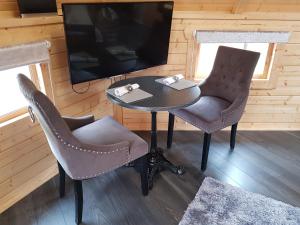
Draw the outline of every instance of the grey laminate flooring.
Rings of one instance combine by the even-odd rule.
[[[229,132],[222,131],[212,135],[212,140],[207,170],[203,174],[200,169],[203,136],[201,132],[174,132],[174,142],[171,150],[166,151],[167,157],[172,161],[185,166],[186,172],[183,176],[179,177],[165,171],[160,174],[155,181],[154,187],[147,197],[143,197],[139,187],[140,183],[138,174],[131,168],[122,168],[94,179],[88,180],[83,183],[84,201],[83,224],[120,225],[173,225],[178,224],[185,210],[195,195],[205,176],[209,176],[253,192],[260,193],[275,199],[300,207],[300,132],[276,132],[238,131],[235,151],[229,151]],[[65,198],[59,200],[58,191],[58,179],[55,177],[28,196],[0,215],[0,225],[65,225],[74,224],[74,214],[73,187],[69,179],[67,181]],[[159,132],[159,146],[166,146],[166,132]],[[149,132],[139,132],[137,133],[149,141]]]

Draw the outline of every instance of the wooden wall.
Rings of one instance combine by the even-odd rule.
[[[51,78],[54,91],[54,100],[61,113],[65,115],[75,115],[94,114],[98,118],[104,115],[113,115],[113,108],[106,98],[104,92],[110,83],[109,80],[91,82],[91,86],[89,90],[86,94],[78,95],[73,92],[69,80],[66,53],[66,47],[64,37],[64,31],[61,17],[35,18],[25,19],[13,18],[14,13],[10,13],[6,10],[0,19],[0,46],[5,46],[41,40],[49,40],[52,45],[50,52],[51,56]],[[58,173],[57,170],[56,162],[49,148],[43,133],[38,123],[32,124],[27,115],[17,121],[0,124],[0,213],[4,210]],[[0,10],[3,10],[3,4],[8,7],[4,9],[16,9],[16,5],[14,1],[4,3],[0,1]],[[75,86],[76,90],[81,91],[87,87],[87,83]],[[10,15],[4,18],[4,15]]]
[[[174,17],[172,27],[169,60],[167,65],[147,70],[142,73],[137,73],[133,75],[142,75],[153,74],[166,75],[178,73],[186,74],[190,67],[189,51],[191,47],[189,41],[191,29],[215,30],[290,31],[291,35],[289,43],[280,45],[276,53],[276,59],[272,73],[278,78],[274,89],[266,89],[252,90],[244,116],[240,125],[240,129],[300,129],[300,3],[296,0],[255,0],[251,1],[221,0],[214,1],[202,0],[176,0]],[[19,19],[16,0],[0,0],[0,47],[46,39],[52,43],[51,52],[51,78],[54,91],[54,100],[61,113],[67,115],[80,115],[93,113],[99,118],[105,115],[115,115],[124,125],[134,130],[149,129],[150,125],[149,114],[130,110],[124,110],[114,107],[107,100],[104,92],[111,80],[93,81],[89,91],[82,95],[75,94],[72,90],[69,80],[66,55],[66,50],[62,20],[60,16],[44,18]],[[25,196],[33,190],[57,174],[56,162],[50,151],[43,133],[38,124],[32,124],[27,116],[23,117],[11,122],[0,124],[0,213]],[[166,129],[167,113],[159,113],[158,120],[160,129]],[[176,123],[176,129],[194,129],[178,119]],[[84,90],[88,84],[75,85],[76,90]],[[59,13],[61,0],[59,0],[58,9]]]
[[[258,81],[253,81],[247,106],[245,112],[239,125],[239,129],[250,130],[300,130],[300,124],[300,38],[300,14],[257,13],[237,14],[230,14],[207,12],[198,13],[190,12],[176,12],[174,16],[172,29],[169,59],[168,65],[163,67],[142,72],[142,74],[170,74],[183,73],[188,75],[191,65],[192,60],[188,53],[191,47],[189,39],[192,37],[192,31],[197,30],[258,31],[289,31],[291,34],[289,42],[285,44],[278,44],[276,50],[271,75],[274,83],[273,88],[260,86],[257,90],[256,85]],[[149,129],[150,125],[150,114],[127,109],[123,109],[123,123],[132,130],[142,130]],[[167,113],[158,113],[159,129],[167,129]],[[177,118],[175,126],[178,129],[196,129]]]

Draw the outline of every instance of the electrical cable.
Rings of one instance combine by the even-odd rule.
[[[90,86],[90,82],[88,82],[88,86],[87,89],[81,92],[78,91],[74,89],[74,85],[72,85],[72,89],[75,93],[79,94],[83,94],[87,92],[89,90]]]

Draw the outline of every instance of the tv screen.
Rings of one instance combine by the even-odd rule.
[[[46,13],[57,12],[56,1],[57,0],[18,0],[18,4],[19,8],[21,14],[25,14],[42,13]]]
[[[124,74],[167,63],[170,33],[173,9],[173,2],[170,1],[166,2],[147,2],[125,3],[99,3],[81,4],[71,3],[62,5],[63,10],[65,31],[71,80],[72,84]]]

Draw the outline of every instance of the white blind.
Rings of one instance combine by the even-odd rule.
[[[42,42],[37,42],[19,45],[1,48],[0,49],[0,71],[22,66],[27,65],[45,62],[49,62],[50,58],[48,49],[49,49],[51,45],[50,42],[46,41],[40,41]]]
[[[287,43],[289,38],[290,34],[289,32],[246,32],[224,31],[197,31],[196,34],[196,38],[199,43]]]

